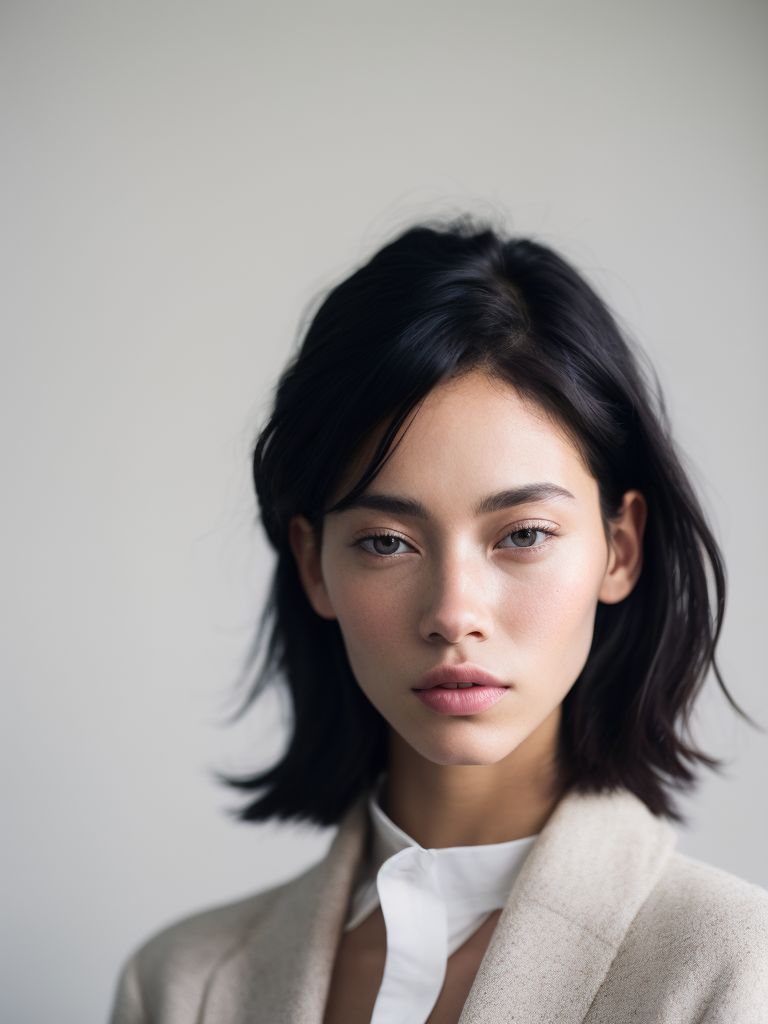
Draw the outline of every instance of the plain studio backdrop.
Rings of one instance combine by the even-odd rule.
[[[214,771],[258,767],[281,749],[285,709],[270,696],[240,726],[224,726],[272,565],[250,495],[248,458],[253,439],[308,302],[420,215],[468,210],[554,245],[584,271],[656,363],[677,435],[725,550],[731,588],[721,656],[725,678],[745,710],[767,725],[766,666],[765,282],[768,278],[765,126],[768,8],[757,0],[619,0],[308,2],[120,0],[4,0],[0,46],[3,159],[3,512],[3,936],[2,1024],[100,1024],[106,1017],[119,966],[141,939],[178,916],[287,880],[322,855],[330,835],[299,827],[238,825],[227,812],[238,800],[213,782]],[[685,852],[768,887],[768,737],[739,722],[709,683],[696,729],[728,766],[683,803],[689,820],[678,841]]]

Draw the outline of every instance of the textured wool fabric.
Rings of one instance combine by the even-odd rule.
[[[764,1024],[768,1019],[768,892],[718,870],[673,853],[674,833],[629,792],[597,796],[570,794],[563,798],[537,839],[512,889],[460,1018],[460,1024],[640,1024]],[[146,944],[124,968],[111,1024],[321,1024],[335,956],[365,838],[365,810],[359,804],[345,819],[326,859],[299,879],[251,899],[203,913],[165,930]]]

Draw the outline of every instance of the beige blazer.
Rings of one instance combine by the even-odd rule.
[[[645,1024],[766,1024],[768,1020],[768,892],[673,852],[674,833],[631,794],[624,792],[600,796],[567,795],[559,804],[532,849],[505,906],[462,1013],[459,1024]],[[199,914],[175,925],[150,940],[126,965],[121,979],[111,1024],[321,1024],[335,955],[365,834],[365,816],[360,806],[346,817],[326,859],[295,881],[246,900]]]

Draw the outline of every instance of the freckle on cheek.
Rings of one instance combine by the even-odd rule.
[[[511,617],[510,626],[513,632],[521,631],[540,640],[565,638],[581,630],[587,620],[591,620],[596,593],[591,581],[581,580],[576,584],[565,584],[559,587],[551,587],[537,595],[532,595]]]
[[[353,600],[345,602],[337,608],[337,612],[341,628],[348,640],[361,650],[391,645],[397,630],[397,626],[386,605]]]

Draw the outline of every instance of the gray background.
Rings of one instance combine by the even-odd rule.
[[[106,1015],[118,966],[135,943],[172,918],[286,879],[319,856],[329,837],[303,828],[237,826],[224,811],[234,800],[211,782],[212,769],[254,767],[280,748],[282,708],[271,698],[244,725],[223,728],[235,679],[260,603],[271,561],[255,523],[248,482],[248,449],[305,304],[400,227],[423,214],[469,208],[557,246],[586,272],[651,355],[665,387],[675,427],[726,551],[732,589],[721,659],[733,692],[762,723],[768,723],[765,677],[765,513],[766,51],[768,7],[749,0],[619,0],[310,2],[5,1],[1,27],[3,310],[2,438],[3,508],[3,933],[0,1016],[5,1024],[98,1024]],[[738,723],[713,690],[703,702],[698,730],[730,763],[723,778],[708,776],[692,802],[681,848],[752,881],[768,886],[765,786],[768,738]]]

